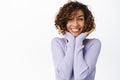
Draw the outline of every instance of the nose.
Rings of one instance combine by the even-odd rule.
[[[74,19],[72,23],[72,24],[74,27],[78,26],[78,23],[76,19]]]

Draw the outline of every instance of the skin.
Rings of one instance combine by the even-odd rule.
[[[67,31],[71,33],[72,35],[76,37],[81,34],[84,28],[85,24],[84,14],[82,10],[77,10],[79,11],[74,11],[72,14],[72,15],[69,19],[67,23]],[[92,32],[93,32],[95,28],[92,29],[88,32],[84,32],[88,35]]]

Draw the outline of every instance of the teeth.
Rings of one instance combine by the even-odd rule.
[[[75,32],[79,31],[79,28],[73,28],[72,31]]]

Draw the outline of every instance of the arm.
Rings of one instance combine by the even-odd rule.
[[[85,56],[84,57],[86,62],[89,67],[89,72],[90,74],[93,70],[94,68],[95,70],[97,60],[100,52],[101,47],[101,43],[100,40],[96,39],[91,39],[90,41],[89,39],[86,45],[85,52]]]
[[[88,75],[92,73],[95,68],[95,67],[99,53],[100,53],[101,44],[99,40],[95,39],[93,39],[87,43],[84,53],[83,53],[83,49],[84,48],[83,43],[83,41],[87,35],[84,34],[86,33],[82,33],[81,35],[76,38],[75,54],[74,59],[74,69],[75,73],[74,71],[75,75],[75,80],[81,80],[85,79]],[[84,54],[84,58],[83,55],[83,54]]]
[[[89,68],[85,61],[83,57],[83,47],[84,49],[83,41],[86,37],[87,35],[84,33],[81,34],[77,37],[76,38],[75,53],[74,58],[74,70],[75,80],[81,80],[85,79],[88,74],[88,68]]]
[[[72,71],[73,59],[74,53],[73,55],[74,47],[74,39],[69,33],[65,34],[65,38],[68,40],[66,52],[65,50],[64,52],[60,44],[60,39],[58,38],[53,39],[52,41],[52,45],[51,48],[52,46],[52,51],[54,63],[55,66],[56,76],[59,80],[70,80],[71,75]]]

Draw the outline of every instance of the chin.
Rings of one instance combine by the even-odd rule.
[[[80,35],[81,34],[73,34],[74,37],[76,37]]]
[[[71,32],[73,36],[77,37],[78,36],[81,34],[81,31],[77,32]]]

